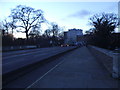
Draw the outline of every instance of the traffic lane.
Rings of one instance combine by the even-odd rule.
[[[42,56],[47,56],[45,55],[49,56],[50,55],[51,56],[65,51],[71,48],[61,48],[63,49],[59,49],[55,51],[52,51],[41,53],[32,54],[32,59],[40,58],[38,57],[42,58]],[[23,62],[27,61],[28,58],[28,60],[31,59],[31,55],[26,55],[25,57],[21,57],[17,58],[17,59],[12,57],[11,59],[14,59],[10,62],[3,63],[3,65],[6,65],[19,63],[23,61],[25,61]],[[35,61],[36,60],[34,60],[34,61]]]
[[[70,47],[68,48],[64,48],[54,51],[49,52],[42,54],[35,55],[37,54],[33,55],[31,56],[33,57],[30,56],[18,58],[18,60],[14,62],[5,64],[3,64],[3,74],[16,70],[20,68],[31,64],[36,63],[43,60],[55,55],[59,53],[62,53],[63,52],[71,49],[75,47]]]
[[[47,50],[35,52],[30,53],[26,54],[16,55],[8,57],[4,57],[3,60],[3,65],[6,64],[4,65],[9,64],[16,62],[20,62],[19,61],[21,62],[24,56],[24,59],[29,59],[30,56],[32,56],[32,59],[34,57],[46,55],[46,53],[52,52],[50,54],[55,51],[55,52],[59,50],[57,47],[57,49],[50,51],[52,50]],[[61,48],[60,50],[62,50]],[[12,62],[11,60],[12,58]],[[22,56],[22,57],[21,58],[21,56]],[[16,59],[17,58],[19,59]],[[14,61],[14,59],[15,59],[15,60]],[[8,60],[8,61],[7,62],[7,60]]]
[[[48,48],[43,48],[31,49],[23,50],[15,51],[7,52],[3,52],[2,55],[3,57],[7,57],[13,55],[19,54],[30,53],[36,51],[44,50],[48,49],[52,49],[61,48],[59,47],[50,47]]]
[[[12,55],[25,53],[31,52],[35,50],[39,50],[42,48],[40,48],[38,49],[37,47],[36,49],[32,50],[34,49],[21,50],[14,51],[4,52],[3,53],[3,57]]]
[[[58,48],[46,48],[48,49],[36,50],[38,51],[35,50],[31,52],[28,53],[16,54],[9,56],[3,57],[4,61],[5,60],[16,57],[20,56],[24,56],[29,55],[36,53],[42,53],[43,51],[43,53],[47,51],[50,51],[60,49]]]
[[[57,57],[53,59],[51,59],[51,61],[41,65],[39,65],[39,67],[35,69],[28,73],[27,73],[24,75],[20,77],[15,80],[4,86],[3,85],[3,89],[6,88],[26,88],[34,82],[40,77],[41,77],[52,68],[55,66],[65,58],[65,56],[70,54],[71,52],[67,53],[66,53],[59,57]],[[24,82],[26,83],[23,83]]]
[[[58,47],[56,48],[49,48],[38,51],[34,51],[30,53],[22,54],[9,56],[7,57],[3,57],[3,62],[2,63],[3,65],[10,62],[15,62],[24,57],[25,58],[26,57],[30,57],[28,56],[34,55],[34,56],[38,54],[42,54],[53,51],[57,50],[62,49],[62,47]],[[64,47],[67,48],[71,48],[69,47]],[[16,60],[16,58],[17,58],[17,59]]]
[[[47,53],[43,55],[44,54],[40,55],[36,55],[31,57],[33,58],[29,57],[23,58],[20,60],[17,61],[19,62],[8,63],[10,64],[4,64],[3,67],[3,74],[14,70],[18,69],[27,65],[32,64],[36,62],[40,61],[47,58],[57,54],[58,53],[60,53],[70,49],[71,48],[66,48],[65,50],[63,47],[63,51],[61,48],[61,50],[53,51],[49,53]],[[36,56],[37,56],[37,57],[36,58]]]

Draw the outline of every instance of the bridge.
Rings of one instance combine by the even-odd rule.
[[[4,52],[3,55],[3,63],[2,61],[3,69],[3,74],[2,72],[3,78],[3,88],[22,88],[26,89],[35,88],[118,88],[120,83],[118,79],[114,79],[109,72],[97,59],[93,54],[88,47],[78,47],[80,48],[73,46],[69,47],[61,47],[43,48],[27,50],[24,50],[8,52]]]

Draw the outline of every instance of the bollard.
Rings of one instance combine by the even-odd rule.
[[[112,77],[115,78],[120,78],[120,53],[114,52],[113,55],[113,66]]]

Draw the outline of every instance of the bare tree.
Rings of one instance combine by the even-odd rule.
[[[45,30],[44,35],[45,37],[49,38],[50,42],[52,42],[52,44],[53,46],[57,44],[60,39],[62,39],[62,34],[63,28],[62,28],[59,26],[57,26],[59,25],[54,22],[48,22],[49,26],[49,28]]]
[[[2,30],[2,34],[4,35],[7,34],[5,35],[9,34],[12,34],[13,35],[13,30],[17,27],[13,24],[15,24],[15,21],[8,17],[6,18],[2,21],[1,21],[0,25],[1,23],[1,28],[0,29]],[[11,32],[12,30],[12,33]]]
[[[51,32],[53,36],[58,36],[59,30],[60,30],[57,24],[53,23],[52,22],[52,27]]]
[[[51,31],[50,29],[46,29],[44,32],[44,34],[48,39],[50,37]]]
[[[0,23],[0,34],[2,37],[5,33],[5,29],[4,31],[2,20]]]
[[[17,31],[21,32],[26,33],[26,37],[28,40],[29,32],[29,31],[35,28],[39,28],[38,29],[40,28],[40,24],[45,21],[44,17],[43,16],[43,11],[41,9],[37,10],[33,9],[35,8],[25,6],[23,5],[19,5],[14,9],[12,9],[10,17],[11,16],[13,18],[16,23],[16,27],[20,29],[20,28],[22,29]]]
[[[11,17],[9,17],[10,20],[9,25],[10,29],[11,29],[13,35],[15,28],[16,30],[16,24],[15,26],[16,21]]]
[[[33,29],[35,30],[30,31],[29,36],[33,38],[35,37],[39,37],[40,36],[40,32],[41,31],[37,30]]]
[[[59,36],[59,32],[60,34],[63,29],[58,26],[59,25],[53,22],[48,24],[52,25],[47,29],[45,30],[44,35],[48,37],[49,36],[54,37],[58,37]]]
[[[9,21],[8,23],[7,19],[4,19],[2,22],[3,29],[1,30],[3,30],[3,34],[8,34],[10,26],[9,28]]]

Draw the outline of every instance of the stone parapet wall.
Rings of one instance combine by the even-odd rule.
[[[108,50],[100,48],[93,46],[88,46],[88,48],[99,62],[102,63],[109,72],[112,73],[113,62],[113,58],[110,50]]]
[[[98,61],[99,62],[103,65],[105,66],[105,67],[109,72],[112,76],[113,78],[117,78],[120,79],[120,53],[115,51],[111,51],[106,49],[95,47],[97,46],[87,46],[88,48]]]

